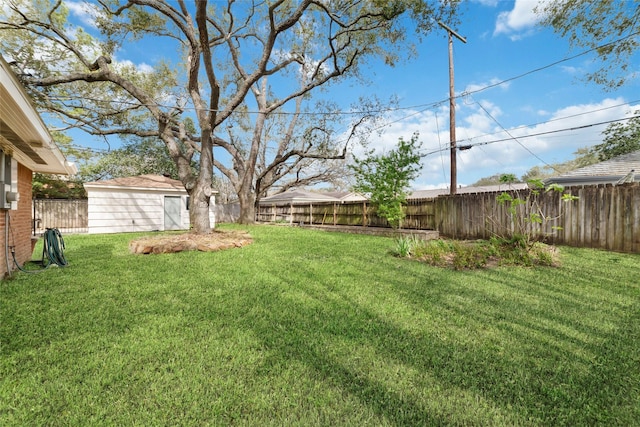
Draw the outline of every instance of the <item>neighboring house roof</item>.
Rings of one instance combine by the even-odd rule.
[[[96,189],[101,188],[108,189],[125,188],[130,189],[147,190],[151,189],[158,190],[165,190],[186,192],[185,188],[181,181],[159,175],[148,174],[138,176],[117,178],[109,180],[97,181],[85,183],[84,185],[86,189]]]
[[[55,143],[24,88],[15,75],[6,61],[0,55],[0,149],[9,154],[19,162],[35,172],[56,174],[71,175],[77,173],[77,169],[73,163],[67,162]]]
[[[458,194],[463,194],[480,193],[514,190],[522,190],[528,188],[528,184],[524,183],[514,183],[512,184],[506,184],[482,186],[459,187],[456,192]],[[441,195],[449,195],[450,193],[449,188],[442,188],[444,189],[419,190],[412,192],[406,199],[424,199],[435,198]]]
[[[365,198],[354,193],[346,192],[315,192],[299,189],[293,189],[295,190],[290,190],[263,198],[260,200],[260,204],[295,204],[319,202],[339,202],[355,200],[366,200]]]
[[[545,184],[555,183],[567,186],[576,185],[611,184],[621,183],[625,178],[629,178],[627,182],[640,181],[640,150],[629,153],[595,164],[574,170],[565,174],[545,180]]]
[[[260,204],[306,204],[314,202],[343,202],[364,201],[369,200],[360,194],[353,192],[316,192],[297,189],[287,191],[260,199]],[[528,188],[527,183],[515,183],[513,184],[507,184],[486,186],[466,187],[460,187],[457,191],[458,194],[491,192],[513,190],[520,190]],[[420,190],[410,193],[407,199],[427,199],[449,194],[449,189],[443,188],[444,189]]]
[[[367,200],[367,198],[358,193],[354,192],[323,192],[323,194],[333,197],[341,201],[362,201]]]

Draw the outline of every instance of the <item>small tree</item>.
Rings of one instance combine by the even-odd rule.
[[[547,186],[540,180],[534,179],[527,182],[531,188],[524,193],[516,190],[514,195],[503,191],[497,198],[497,202],[506,207],[512,222],[512,229],[506,229],[504,233],[496,232],[496,237],[528,252],[532,249],[538,237],[539,233],[536,229],[544,230],[547,225],[560,218],[563,214],[551,215],[547,214],[540,203],[538,196],[543,192],[548,192],[552,191],[561,193],[565,190],[561,185],[553,184]],[[570,202],[578,199],[578,197],[566,193],[561,196],[562,202]],[[500,178],[502,183],[510,184],[514,181],[515,175],[504,175]],[[551,226],[553,232],[563,228],[558,226]]]
[[[416,178],[422,168],[419,151],[421,144],[418,140],[418,134],[414,133],[409,142],[400,137],[398,147],[385,155],[374,155],[373,151],[369,151],[364,159],[354,159],[355,164],[349,167],[355,172],[356,185],[352,189],[368,196],[371,202],[377,209],[379,215],[387,220],[393,228],[399,228],[405,215],[403,208],[411,181]]]

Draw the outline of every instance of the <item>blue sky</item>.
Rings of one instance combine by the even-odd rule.
[[[474,145],[471,149],[458,153],[458,185],[468,185],[483,177],[499,173],[512,173],[519,176],[532,167],[570,160],[577,149],[601,143],[604,126],[589,126],[594,124],[631,116],[634,110],[640,109],[640,79],[636,77],[617,91],[607,92],[595,84],[586,83],[582,78],[586,72],[595,69],[594,55],[584,55],[538,71],[533,71],[576,55],[581,51],[570,49],[569,43],[549,30],[536,25],[537,16],[532,12],[537,0],[478,0],[464,2],[461,24],[454,29],[468,40],[465,45],[454,38],[455,89],[457,94],[469,94],[456,99],[456,134],[459,145]],[[419,46],[419,57],[391,68],[378,64],[371,64],[367,70],[372,82],[369,86],[340,85],[332,88],[331,97],[344,102],[345,108],[361,95],[375,94],[383,99],[396,95],[402,108],[390,114],[382,136],[372,138],[371,145],[380,152],[391,149],[400,137],[409,138],[415,132],[419,132],[424,151],[430,154],[424,158],[422,175],[414,182],[414,189],[444,188],[450,183],[449,159],[448,48],[446,32],[442,30],[428,36]],[[118,61],[130,61],[140,67],[146,67],[165,52],[141,46],[129,46],[118,53]],[[640,74],[640,59],[637,54],[630,71]],[[85,139],[83,144],[104,149],[104,143]],[[480,89],[505,80],[510,81],[485,90]],[[80,19],[80,8],[72,8],[76,13],[75,18]],[[579,128],[573,131],[557,132],[553,130]]]
[[[603,126],[592,126],[581,129],[538,136],[531,135],[583,126],[629,117],[640,105],[640,79],[636,78],[617,91],[607,92],[600,86],[584,82],[584,73],[595,69],[594,55],[585,55],[527,75],[489,89],[472,93],[481,88],[522,75],[578,54],[581,50],[571,49],[568,42],[549,30],[536,25],[537,16],[531,11],[538,2],[533,0],[466,2],[461,24],[455,30],[467,40],[466,45],[454,38],[455,89],[457,94],[473,93],[456,99],[456,135],[459,145],[475,145],[469,150],[458,152],[458,185],[468,185],[483,177],[499,173],[512,173],[520,176],[531,167],[570,160],[577,149],[601,143]],[[448,45],[444,30],[421,45],[419,59],[410,63],[378,74],[373,91],[397,93],[403,106],[426,105],[448,99]],[[405,110],[394,115],[398,122],[390,126],[382,140],[376,141],[382,151],[401,136],[407,138],[415,131],[419,132],[426,152],[436,152],[424,158],[422,175],[414,184],[416,189],[448,187],[450,181],[449,134],[449,104],[445,102],[435,108]],[[631,71],[640,72],[640,59],[636,56]],[[503,142],[492,141],[509,139]]]

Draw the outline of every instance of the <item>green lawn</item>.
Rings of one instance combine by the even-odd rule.
[[[69,266],[33,275],[20,274],[0,284],[0,426],[45,425],[83,426],[272,425],[493,425],[640,425],[640,256],[562,247],[562,268],[501,268],[470,271],[446,270],[391,256],[393,239],[270,226],[245,227],[255,239],[251,246],[214,253],[183,253],[167,255],[129,255],[128,242],[139,234],[65,236]]]

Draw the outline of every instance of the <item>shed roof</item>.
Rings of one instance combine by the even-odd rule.
[[[84,184],[85,188],[89,189],[102,188],[117,188],[140,189],[151,189],[162,190],[160,189],[186,191],[181,181],[170,178],[160,175],[147,174],[130,177],[124,177],[108,180],[89,182]]]

